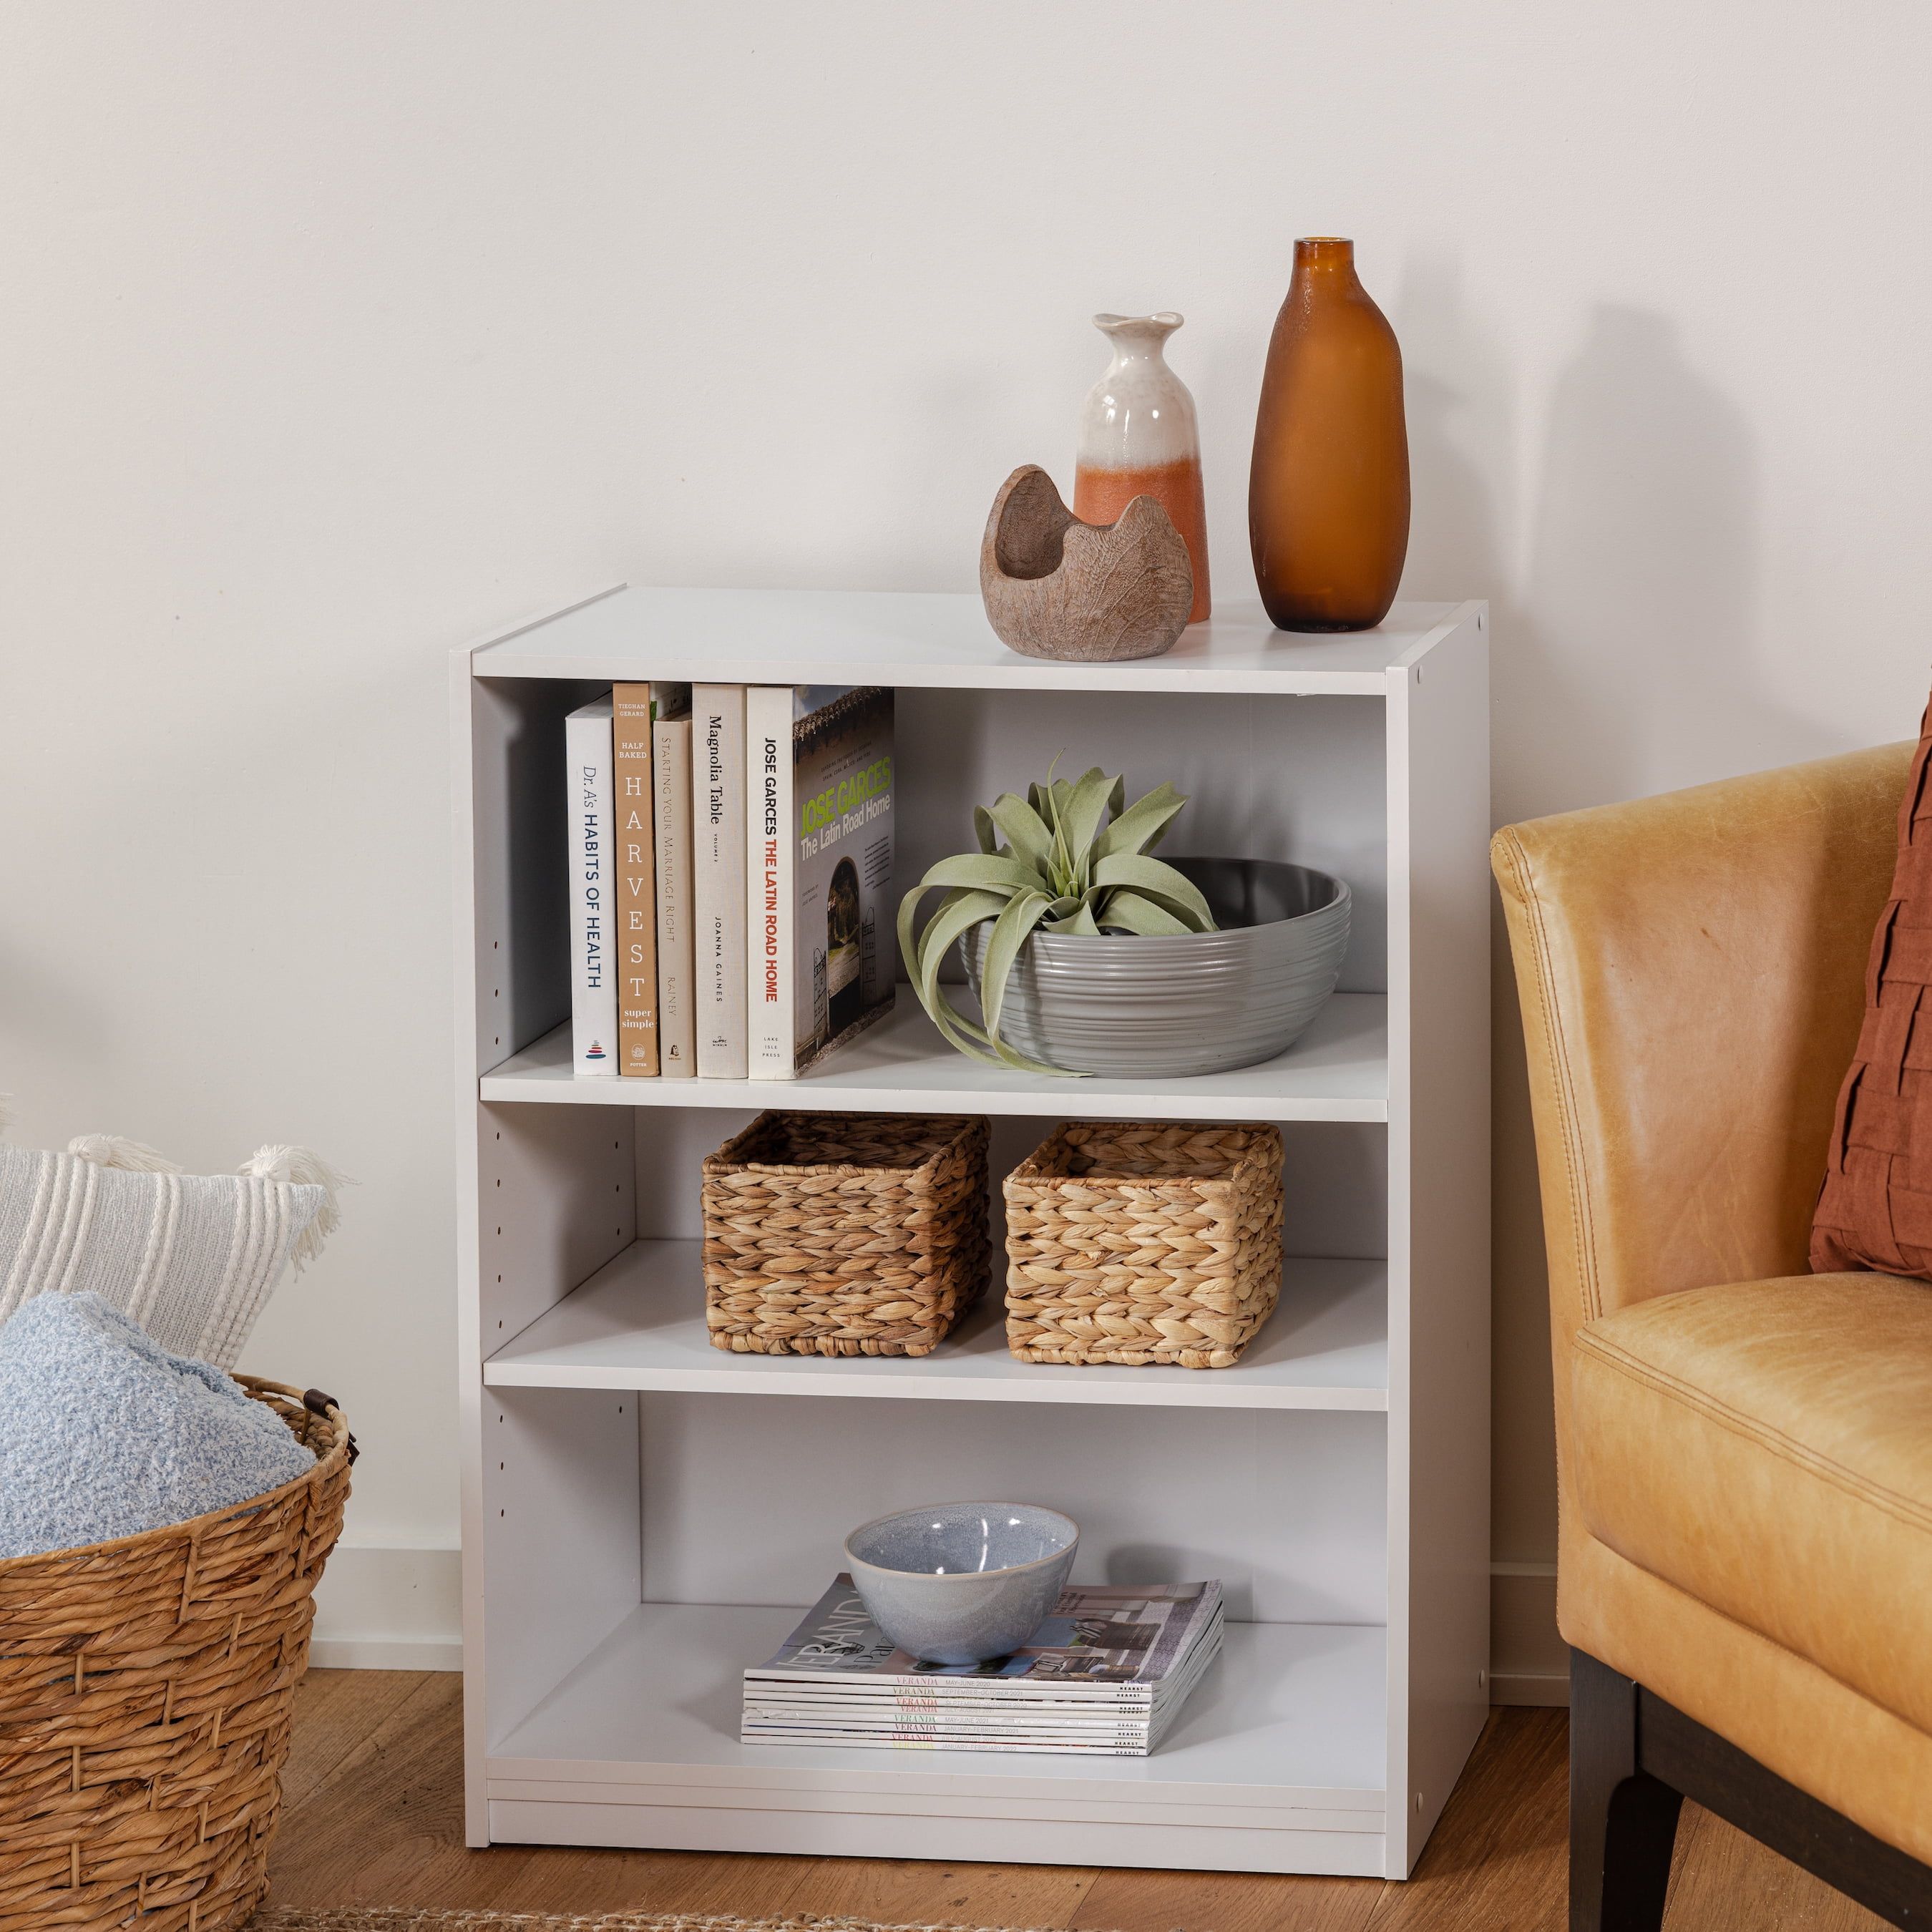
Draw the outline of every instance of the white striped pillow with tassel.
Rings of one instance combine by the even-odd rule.
[[[190,1176],[152,1149],[116,1136],[77,1136],[62,1154],[0,1147],[0,1324],[26,1301],[42,1293],[92,1291],[136,1321],[164,1348],[230,1369],[289,1261],[299,1270],[338,1224],[337,1192],[348,1178],[306,1149],[274,1144],[259,1149],[234,1176]]]

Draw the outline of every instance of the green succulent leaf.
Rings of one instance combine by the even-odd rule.
[[[943,886],[1004,892],[1041,890],[1041,883],[1035,868],[1010,856],[980,853],[960,855],[938,861],[928,868],[920,882],[920,889]]]
[[[1103,929],[1114,929],[1142,937],[1183,935],[1195,930],[1158,903],[1135,892],[1121,890],[1112,892],[1099,920]]]
[[[1004,834],[1016,857],[1043,868],[1053,844],[1053,834],[1034,805],[1008,792],[997,797],[988,813],[999,832]]]
[[[1052,903],[1043,893],[1016,895],[994,920],[982,962],[980,993],[985,1030],[995,1052],[1006,1054],[999,1037],[999,1020],[1009,978],[1021,947],[1048,912]]]
[[[976,834],[981,853],[987,854],[995,854],[999,849],[997,825],[990,812],[983,806],[974,806],[973,815]]]
[[[1043,923],[1043,928],[1059,934],[1096,938],[1101,936],[1100,928],[1094,920],[1090,894],[1074,904],[1072,910],[1065,915]]]
[[[1169,782],[1164,782],[1124,812],[1116,804],[1114,818],[1097,839],[1094,849],[1096,860],[1118,854],[1150,851],[1160,841],[1168,824],[1188,802]]]
[[[1061,832],[1066,847],[1068,870],[1082,891],[1091,881],[1090,868],[1094,844],[1115,783],[1096,766],[1085,773],[1072,788],[1064,804],[1061,817]]]
[[[1157,901],[1185,921],[1187,929],[1196,932],[1212,931],[1215,924],[1206,902],[1198,889],[1172,865],[1137,853],[1121,853],[1100,859],[1094,870],[1096,886],[1127,890]]]
[[[938,974],[947,948],[970,926],[997,915],[1007,902],[1004,895],[963,890],[950,892],[932,916],[915,947],[912,937],[918,902],[927,888],[921,885],[907,895],[900,908],[898,929],[901,953],[921,1004],[948,1042],[969,1058],[998,1064],[994,1055],[986,1051],[984,1030],[954,1007],[938,986]]]

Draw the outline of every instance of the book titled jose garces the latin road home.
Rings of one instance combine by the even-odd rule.
[[[745,770],[746,694],[742,686],[695,685],[692,698],[692,896],[696,963],[696,1071],[701,1078],[745,1078],[748,1069],[746,1027],[746,802]]]
[[[612,700],[608,694],[568,713],[565,732],[572,953],[572,1031],[573,1068],[578,1076],[615,1076],[618,1071],[618,974],[614,811]]]
[[[893,694],[886,688],[749,687],[746,693],[747,1069],[752,1078],[790,1078],[890,1011],[893,997],[892,915]]]

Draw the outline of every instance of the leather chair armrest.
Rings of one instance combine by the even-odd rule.
[[[1523,1016],[1549,1268],[1561,1463],[1567,1448],[1570,1341],[1578,1324],[1648,1296],[1679,1288],[1804,1272],[1810,1216],[1821,1180],[1837,1090],[1857,1040],[1870,936],[1890,889],[1900,798],[1913,746],[1904,743],[1506,827],[1492,841]]]

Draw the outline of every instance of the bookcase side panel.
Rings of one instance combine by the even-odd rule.
[[[614,1420],[608,1402],[595,1397],[578,1409],[536,1405],[483,1386],[482,1359],[558,1302],[634,1238],[636,1215],[632,1118],[628,1108],[489,1106],[471,1099],[465,1140],[472,1150],[459,1294],[463,1460],[466,1828],[472,1844],[488,1843],[481,1768],[488,1735],[518,1715],[637,1601],[636,1402],[628,1398]]]
[[[482,1384],[482,1359],[635,1238],[634,1134],[629,1109],[482,1107],[476,1099],[476,1078],[568,1016],[562,716],[590,694],[579,681],[480,680],[472,652],[458,652],[452,663],[458,902],[458,1329],[464,1566],[466,1834],[472,1844],[488,1841],[482,1767],[490,1726],[635,1603],[634,1401],[628,1402],[616,1446],[593,1447],[614,1426],[601,1404],[585,1409],[562,1431],[532,1430]],[[588,1510],[617,1538],[600,1551],[589,1536],[568,1537],[556,1562],[532,1562],[532,1532],[558,1533]],[[616,1471],[615,1498],[599,1470]]]
[[[570,1017],[569,930],[563,718],[602,688],[576,680],[474,679],[470,752],[474,921],[472,936],[476,992],[475,1050],[476,1071],[486,1072]]]
[[[482,1434],[484,1464],[482,1535],[484,1654],[487,1660],[486,1741],[494,1742],[528,1714],[638,1604],[640,1591],[637,1442],[638,1397],[627,1393],[538,1390],[485,1390]]]
[[[1487,1715],[1490,1326],[1487,622],[1485,606],[1469,604],[1456,627],[1418,662],[1391,670],[1388,712],[1390,808],[1390,1720],[1388,1875],[1406,1877],[1428,1838]]]

